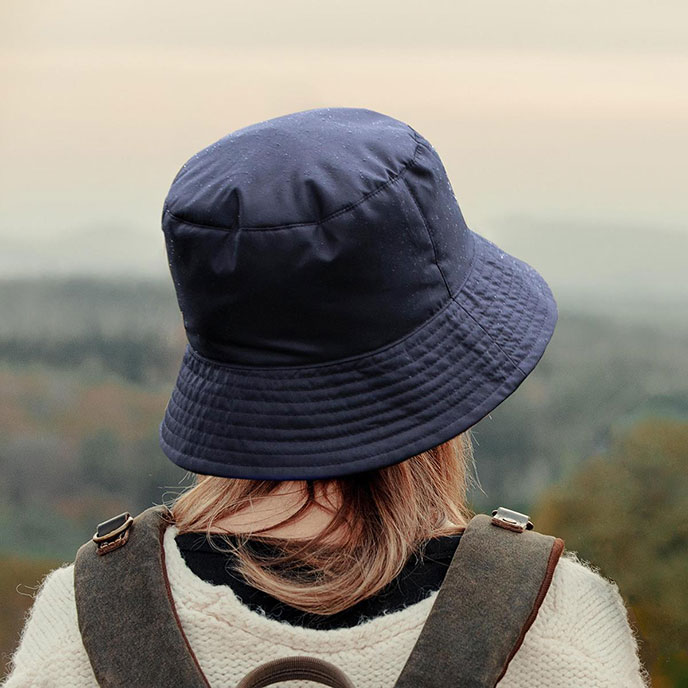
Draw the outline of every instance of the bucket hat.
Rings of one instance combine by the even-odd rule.
[[[342,476],[395,464],[443,443],[474,425],[514,392],[540,359],[554,331],[558,312],[551,290],[536,270],[467,227],[438,153],[423,136],[401,121],[365,108],[328,108],[292,113],[231,132],[191,157],[176,174],[163,205],[162,224],[171,273],[188,340],[179,373],[158,432],[162,449],[175,464],[195,473],[246,479],[307,480]]]

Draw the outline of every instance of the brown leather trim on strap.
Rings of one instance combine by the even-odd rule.
[[[85,543],[77,553],[74,568],[74,580],[78,620],[83,642],[96,678],[101,688],[209,688],[209,684],[202,671],[183,631],[171,594],[166,570],[162,540],[167,523],[165,507],[151,507],[135,518],[126,544],[103,555],[97,555],[95,542]]]
[[[564,549],[565,544],[563,540],[559,538],[554,538],[554,543],[552,546],[548,560],[546,571],[532,609],[530,614],[523,627],[521,633],[514,646],[501,673],[497,679],[496,684],[502,679],[512,658],[520,648],[522,644],[526,634],[532,625],[543,602],[551,583],[555,568]]]
[[[480,514],[473,518],[464,532],[423,629],[396,683],[394,688],[435,688],[449,684],[463,688],[493,688],[506,672],[509,663],[521,645],[528,629],[534,621],[551,582],[553,573],[563,549],[563,541],[534,531],[516,532],[492,525],[490,517]]]

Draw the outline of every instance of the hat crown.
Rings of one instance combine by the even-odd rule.
[[[469,268],[472,254],[471,238],[438,155],[427,141],[402,121],[368,110],[349,108],[309,110],[272,119],[233,132],[195,154],[179,171],[164,202],[163,224],[170,267],[189,340],[198,353],[229,364],[256,366],[309,365],[369,352],[401,338],[426,322],[457,293]]]
[[[223,229],[284,227],[301,224],[315,224],[362,198],[399,173],[412,158],[417,144],[411,128],[395,119],[369,110],[348,108],[336,108],[305,111],[282,116],[246,127],[229,134],[192,156],[179,172],[166,199],[165,206],[168,211],[193,222]]]

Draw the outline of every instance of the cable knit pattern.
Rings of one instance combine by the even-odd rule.
[[[404,609],[367,620],[355,627],[330,630],[306,629],[273,619],[242,604],[230,587],[210,584],[197,577],[186,565],[175,542],[176,527],[167,529],[164,541],[170,585],[184,631],[212,688],[234,688],[242,677],[260,663],[279,657],[302,654],[324,658],[336,664],[350,677],[357,688],[392,688],[418,637],[438,592]],[[556,568],[552,584],[535,621],[498,688],[531,688],[536,685],[551,688],[643,688],[649,684],[637,658],[636,643],[629,627],[625,608],[616,587],[567,553]],[[24,629],[5,688],[72,686],[76,688],[97,687],[78,629],[73,586],[73,565],[53,570],[43,582]],[[311,688],[312,682],[292,681],[275,685],[285,688]]]

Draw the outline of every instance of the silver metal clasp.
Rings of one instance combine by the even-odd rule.
[[[93,542],[97,545],[97,554],[102,555],[119,548],[128,542],[129,530],[132,525],[134,520],[128,512],[125,512],[98,525],[96,532],[92,538]]]
[[[492,512],[492,524],[496,526],[517,532],[522,532],[533,529],[533,524],[529,519],[528,515],[502,507]]]

